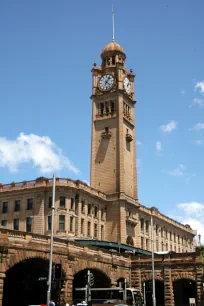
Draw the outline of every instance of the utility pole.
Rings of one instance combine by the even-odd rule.
[[[53,250],[53,246],[54,228],[54,223],[55,205],[55,175],[53,175],[53,182],[52,199],[52,207],[51,224],[51,229],[50,246],[50,251],[49,268],[48,279],[47,286],[48,284],[47,297],[47,306],[49,306],[50,299],[51,295],[51,291],[52,275],[52,262]]]
[[[153,306],[156,306],[156,302],[155,289],[155,278],[154,263],[154,231],[153,218],[151,214],[151,231],[152,237],[151,241],[152,251],[152,296]]]
[[[144,302],[144,306],[146,306],[146,294],[145,281],[143,283],[143,290]]]

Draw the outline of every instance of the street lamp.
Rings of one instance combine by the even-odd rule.
[[[154,264],[154,233],[153,218],[151,214],[151,241],[152,257],[152,294],[153,306],[156,306],[155,288],[155,279]]]
[[[47,306],[49,306],[50,299],[51,295],[51,291],[52,273],[52,267],[53,261],[52,256],[53,258],[53,248],[54,230],[54,225],[55,207],[55,191],[56,179],[54,174],[53,177],[53,182],[52,199],[51,216],[51,228],[50,245],[50,250],[49,267],[48,279],[47,286],[48,284],[47,297]],[[57,211],[61,211],[66,214],[69,214],[68,212],[64,212],[63,210],[59,209],[57,209]],[[78,218],[78,217],[75,213],[74,215],[70,214],[70,216],[71,215],[76,218]]]
[[[201,246],[201,234],[199,234],[198,237],[199,242],[199,246]]]

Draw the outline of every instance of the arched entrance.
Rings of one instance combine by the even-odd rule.
[[[94,283],[92,287],[95,288],[106,288],[111,287],[111,281],[109,277],[102,271],[97,269],[84,269],[80,271],[74,275],[73,286],[73,301],[76,302],[81,301],[85,299],[85,292],[83,291],[76,291],[75,288],[83,288],[86,286],[87,280],[87,274],[88,270],[92,273],[93,273],[94,279]],[[92,300],[96,300],[105,299],[109,297],[107,292],[103,291],[105,292],[92,292]]]
[[[159,280],[155,280],[155,286],[156,304],[158,306],[163,306],[164,304],[164,282]],[[151,306],[153,305],[152,300],[152,282],[150,279],[149,281],[145,281],[146,304],[149,306]]]
[[[6,277],[4,281],[3,298],[3,306],[10,306],[17,305],[26,306],[30,304],[39,304],[46,303],[47,282],[48,272],[48,261],[40,258],[33,258],[22,261],[11,268],[6,272]]]
[[[194,298],[196,299],[197,297],[196,282],[192,280],[186,279],[180,279],[173,282],[174,296],[175,306],[188,306],[189,304],[189,298]]]

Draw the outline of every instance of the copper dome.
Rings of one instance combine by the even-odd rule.
[[[112,52],[114,51],[119,52],[124,54],[124,49],[117,43],[112,41],[103,48],[102,55],[106,54],[104,53]]]

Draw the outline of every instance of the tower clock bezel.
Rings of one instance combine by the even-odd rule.
[[[98,82],[98,86],[99,90],[104,92],[109,91],[114,87],[115,83],[115,77],[110,73],[106,73],[104,74],[99,78]],[[100,83],[101,83],[102,79],[106,76],[107,76],[111,77],[112,81],[112,85],[111,83],[110,87],[104,88],[102,87]]]
[[[126,75],[123,81],[123,85],[126,93],[129,95],[131,94],[131,81],[130,80]],[[127,88],[126,81],[127,80],[130,86],[128,90]]]

